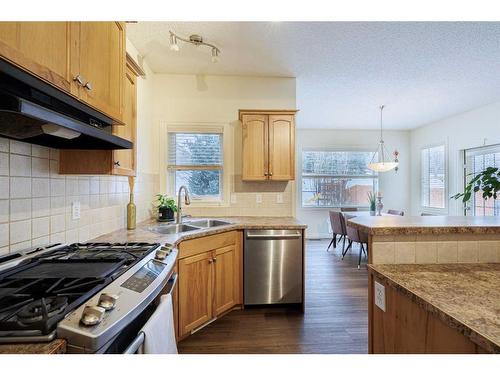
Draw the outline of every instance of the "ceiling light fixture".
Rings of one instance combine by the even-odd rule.
[[[383,110],[385,106],[381,104],[380,109],[380,140],[376,150],[373,155],[371,161],[368,165],[368,168],[376,172],[386,172],[391,170],[397,167],[399,163],[397,158],[399,154],[397,151],[395,151],[396,159],[394,162],[390,161],[389,154],[386,149],[384,144],[383,135]],[[379,160],[374,162],[375,158]]]
[[[202,36],[194,34],[188,37],[190,39],[183,38],[177,35],[173,32],[169,30],[170,36],[170,49],[174,51],[179,51],[178,41],[184,41],[182,42],[193,44],[197,46],[206,46],[211,48],[212,60],[215,64],[219,59],[219,56],[221,52],[219,48],[212,44],[204,42]]]

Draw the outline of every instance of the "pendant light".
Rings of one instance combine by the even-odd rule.
[[[380,109],[380,140],[376,150],[373,155],[371,161],[368,165],[368,168],[376,172],[386,172],[391,170],[397,167],[399,163],[396,161],[392,162],[386,149],[384,144],[383,135],[383,110],[385,106],[381,104]],[[378,158],[378,161],[375,161],[375,158]]]

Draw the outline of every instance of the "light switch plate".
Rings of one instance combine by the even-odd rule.
[[[385,312],[386,310],[385,293],[385,289],[384,285],[381,284],[376,281],[374,281],[374,295],[375,305]]]
[[[256,203],[262,203],[262,194],[256,194]]]
[[[71,204],[72,220],[76,220],[80,219],[81,215],[81,206],[79,201],[73,201]]]
[[[276,201],[278,204],[282,204],[283,202],[283,194],[279,193],[278,193],[276,197]]]

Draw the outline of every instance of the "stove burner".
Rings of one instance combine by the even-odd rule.
[[[68,301],[67,297],[55,296],[51,297],[42,298],[28,304],[21,309],[17,314],[18,319],[21,323],[26,324],[34,323],[40,321],[44,319],[50,318],[58,314],[63,313],[68,305]]]

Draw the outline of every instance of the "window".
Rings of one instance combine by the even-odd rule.
[[[423,207],[430,208],[444,209],[446,200],[445,199],[446,193],[445,184],[446,186],[445,148],[444,144],[438,146],[421,149],[421,201]]]
[[[368,207],[367,193],[376,191],[378,187],[378,174],[366,168],[372,157],[372,152],[358,151],[302,151],[302,207]]]
[[[500,145],[492,145],[494,146],[489,146],[465,150],[464,154],[465,160],[465,183],[467,183],[476,175],[484,170],[488,167],[500,167]],[[466,215],[481,216],[500,216],[500,198],[484,200],[482,196],[482,191],[480,190],[474,194],[466,210]]]
[[[168,132],[168,168],[170,184],[170,192],[175,195],[181,185],[186,185],[191,195],[194,200],[217,201],[222,200],[222,182],[223,168],[222,145],[222,133],[198,133],[176,132]]]

